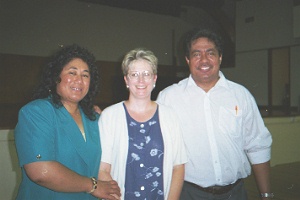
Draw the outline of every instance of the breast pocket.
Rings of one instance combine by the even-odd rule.
[[[224,107],[220,107],[219,118],[219,128],[223,133],[232,135],[233,136],[239,136],[242,130],[242,110],[230,109]]]

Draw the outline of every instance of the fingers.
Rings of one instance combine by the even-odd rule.
[[[112,194],[107,198],[105,199],[108,200],[120,200],[121,198],[119,196]]]
[[[120,189],[117,182],[113,180],[109,181],[109,182],[111,185],[111,190],[112,190],[110,194],[114,194],[118,196],[122,196],[121,195]]]
[[[96,113],[101,114],[102,111],[99,106],[95,105],[94,104],[94,108],[93,106],[95,112],[98,112]]]
[[[109,200],[116,200],[120,199],[121,194],[120,189],[116,181],[113,180],[109,181],[102,181],[98,180],[98,186],[96,190],[97,191],[94,191],[93,195],[97,197],[103,198]]]

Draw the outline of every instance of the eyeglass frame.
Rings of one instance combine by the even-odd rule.
[[[127,77],[132,81],[138,81],[141,76],[143,80],[146,81],[150,81],[153,77],[154,73],[149,72],[151,71],[146,70],[144,71],[130,71],[127,73]],[[131,74],[134,73],[138,76],[136,76],[132,77]],[[150,75],[148,78],[145,74],[145,73],[149,73]]]

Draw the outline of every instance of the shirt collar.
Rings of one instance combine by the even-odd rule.
[[[215,87],[223,87],[227,89],[229,89],[228,83],[227,80],[224,75],[220,70],[219,72],[219,76],[220,78],[216,84]]]
[[[219,87],[223,87],[227,89],[229,89],[229,87],[226,79],[224,75],[221,71],[219,71],[219,75],[220,79],[217,82],[213,88]],[[185,90],[189,88],[190,87],[198,87],[191,75],[191,73],[188,78]]]

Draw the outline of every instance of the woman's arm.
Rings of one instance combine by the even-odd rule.
[[[171,184],[170,191],[168,196],[168,200],[178,200],[180,196],[183,184],[184,178],[184,173],[185,171],[184,164],[180,164],[182,165],[177,165],[173,167],[172,179]]]
[[[101,162],[100,165],[100,167],[98,175],[98,179],[103,181],[107,181],[112,180],[112,178],[110,174],[111,169],[111,165],[107,163],[103,162]]]
[[[104,181],[108,181],[113,180],[110,173],[111,169],[111,164],[105,163],[106,162],[101,162],[100,165],[100,167],[98,175],[98,179]],[[113,196],[117,199],[121,199],[119,198],[121,197],[114,194],[110,194]]]
[[[58,192],[89,192],[93,189],[93,184],[90,177],[81,176],[58,162],[52,161],[42,161],[40,162],[35,162],[24,165],[24,168],[27,175],[32,181],[42,186]],[[117,199],[110,194],[114,194],[120,197],[120,189],[115,181],[101,181],[97,180],[97,189],[91,194],[99,198],[103,198],[111,200]]]

